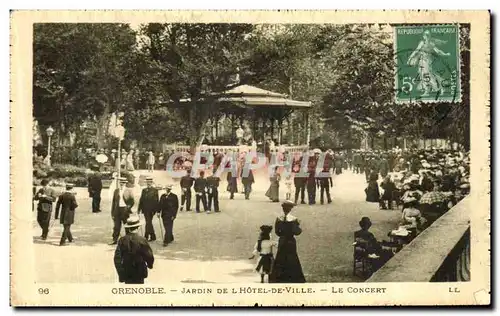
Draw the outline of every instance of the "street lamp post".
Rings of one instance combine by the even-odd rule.
[[[117,162],[117,188],[119,185],[119,180],[121,172],[121,141],[124,139],[125,129],[122,125],[117,125],[115,128],[115,135],[118,139],[118,143]]]
[[[50,125],[46,130],[46,131],[48,138],[48,144],[47,159],[47,163],[50,167],[51,163],[51,138],[54,132],[54,130]]]

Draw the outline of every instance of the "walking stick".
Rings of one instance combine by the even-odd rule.
[[[159,221],[160,226],[160,230],[162,238],[164,237],[163,229],[162,224],[162,222],[159,215],[157,217]]]

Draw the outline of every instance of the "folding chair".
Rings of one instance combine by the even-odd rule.
[[[365,246],[366,242],[360,238],[355,238],[353,244],[353,276],[357,275],[358,265],[360,265],[362,276],[365,277],[371,275],[372,267],[371,261],[368,257],[368,253]]]

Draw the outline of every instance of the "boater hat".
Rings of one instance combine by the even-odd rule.
[[[127,183],[128,182],[127,178],[123,177],[120,177],[119,180],[120,183]]]
[[[415,202],[418,200],[415,197],[411,196],[406,198],[403,201],[405,204]]]
[[[145,180],[148,182],[153,182],[153,177],[151,176],[147,176]]]
[[[138,227],[142,225],[141,221],[139,216],[134,214],[134,215],[129,216],[125,225],[124,224],[124,228],[129,228]]]

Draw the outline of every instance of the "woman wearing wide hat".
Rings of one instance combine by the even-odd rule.
[[[299,222],[297,218],[289,214],[296,203],[287,200],[282,203],[283,215],[277,218],[275,224],[275,231],[279,238],[277,254],[273,266],[269,280],[270,283],[304,283],[305,279],[297,252],[295,236],[300,235],[302,232]]]
[[[126,235],[120,238],[117,244],[114,256],[114,264],[119,277],[119,282],[129,284],[143,284],[148,275],[148,269],[153,269],[154,257],[153,252],[146,239],[137,233],[139,228],[142,224],[138,215],[133,214],[129,217],[124,226],[126,233]]]

